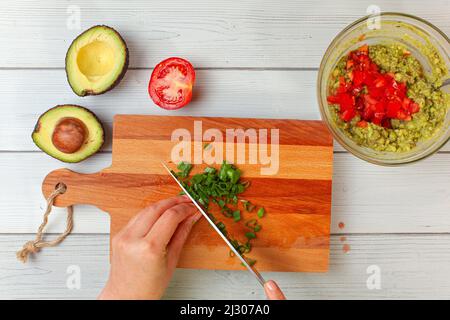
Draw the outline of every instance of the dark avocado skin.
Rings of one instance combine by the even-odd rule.
[[[49,109],[43,113],[41,115],[38,119],[36,123],[33,131],[31,135],[31,137],[36,146],[39,148],[48,155],[57,160],[68,163],[77,163],[85,160],[96,154],[100,150],[104,143],[105,139],[105,131],[104,127],[102,123],[97,116],[93,112],[86,108],[75,104],[71,104],[69,105],[58,105],[54,107]],[[42,116],[53,110],[59,108],[64,107],[66,106],[71,106],[79,108],[92,115],[100,126],[102,127],[102,134],[101,138],[102,142],[100,146],[96,152],[84,158],[77,161],[64,161],[41,149],[37,143],[33,135],[33,134],[38,132],[40,128],[41,124],[41,120]]]
[[[79,94],[75,91],[70,82],[67,69],[67,64],[68,54],[69,50],[67,50],[65,58],[65,68],[67,81],[71,87],[72,91],[77,95],[81,97],[92,95],[100,95],[105,93],[111,90],[116,87],[123,78],[124,77],[129,65],[129,51],[127,45],[125,41],[122,37],[119,32],[117,32],[114,28],[104,25],[95,25],[84,31],[77,36],[72,42],[69,47],[69,48],[79,39],[81,35],[95,28],[100,27],[104,27],[110,29],[115,32],[118,37],[123,44],[125,48],[126,54],[125,62],[121,73],[118,77],[115,82],[110,85],[107,89],[101,92],[96,93],[89,90],[84,90],[82,93],[84,94]]]

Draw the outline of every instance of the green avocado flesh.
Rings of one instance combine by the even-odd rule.
[[[75,93],[80,96],[93,95],[98,95],[110,90],[118,84],[123,77],[128,67],[128,50],[125,42],[119,34],[112,28],[105,26],[94,26],[81,34],[74,40],[68,50],[66,57],[66,71],[68,82]]]
[[[80,106],[72,105],[61,105],[53,108],[41,115],[37,122],[34,130],[32,134],[32,138],[35,144],[43,151],[49,155],[64,162],[68,162],[72,163],[79,162],[94,154],[100,149],[104,142],[104,130],[102,125],[93,113],[87,109]]]
[[[435,50],[430,50],[427,55],[433,62],[433,74],[425,76],[421,63],[412,55],[405,55],[407,48],[398,44],[381,44],[377,45],[369,45],[369,55],[372,61],[378,65],[382,73],[394,73],[396,81],[406,83],[408,97],[420,105],[420,111],[412,115],[412,120],[406,121],[391,118],[391,128],[386,128],[369,122],[367,127],[360,127],[356,125],[361,119],[357,116],[347,123],[339,118],[339,105],[329,104],[330,109],[333,120],[342,131],[346,135],[359,145],[378,151],[387,152],[407,152],[415,148],[419,142],[432,138],[441,130],[446,118],[447,113],[450,107],[450,95],[440,89],[442,79],[448,72],[444,62]],[[346,66],[347,56],[344,56],[339,62],[333,72],[330,82],[329,92],[333,93],[339,85],[339,76],[347,76]]]

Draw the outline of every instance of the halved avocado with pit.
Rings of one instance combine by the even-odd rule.
[[[129,61],[128,49],[125,42],[118,32],[110,27],[101,25],[92,27],[81,34],[74,40],[67,51],[65,65],[67,77],[69,83],[73,91],[79,96],[96,95],[104,93],[115,87],[123,77],[127,70]]]
[[[39,117],[32,134],[32,138],[35,144],[43,151],[49,155],[64,162],[76,163],[81,161],[96,153],[100,149],[104,142],[104,130],[102,125],[94,113],[83,107],[75,105],[59,105],[47,111]]]

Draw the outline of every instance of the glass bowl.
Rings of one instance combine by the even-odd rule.
[[[317,91],[321,115],[334,137],[345,149],[361,159],[375,164],[391,166],[414,162],[424,158],[438,151],[450,138],[450,111],[447,111],[443,125],[432,138],[418,142],[416,146],[407,152],[395,152],[377,151],[357,144],[338,127],[333,120],[327,100],[330,76],[341,58],[364,44],[384,44],[399,43],[406,47],[423,66],[425,74],[431,74],[433,64],[423,52],[427,47],[432,46],[438,51],[449,71],[450,67],[450,42],[448,37],[434,25],[420,18],[406,14],[385,12],[377,16],[366,16],[354,22],[338,34],[329,46],[322,60],[318,74]],[[444,77],[448,77],[448,73]]]

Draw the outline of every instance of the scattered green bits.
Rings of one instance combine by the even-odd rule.
[[[189,174],[192,169],[192,164],[185,162],[180,162],[177,167],[180,171],[177,175],[183,178],[186,178]]]
[[[245,235],[249,240],[254,239],[256,238],[256,234],[253,232],[247,232]]]
[[[208,215],[218,228],[230,241],[236,250],[243,256],[251,251],[252,246],[250,241],[257,238],[256,233],[261,230],[261,225],[259,225],[257,219],[249,219],[244,225],[252,231],[245,233],[247,239],[247,243],[241,243],[239,240],[233,239],[229,236],[225,224],[221,221],[217,220],[208,210],[211,202],[215,204],[219,207],[221,213],[227,218],[233,219],[237,223],[243,219],[242,211],[238,209],[238,203],[241,202],[245,211],[250,213],[257,207],[248,200],[239,199],[239,195],[245,191],[250,185],[250,181],[241,181],[242,172],[233,165],[224,161],[219,169],[212,167],[206,167],[202,173],[198,173],[189,178],[189,175],[193,167],[191,163],[181,162],[177,165],[179,172],[176,173],[172,171],[189,194],[204,208]],[[257,212],[257,217],[262,218],[265,214],[265,210],[262,206]],[[257,261],[245,257],[245,258],[252,266]],[[205,144],[204,149],[210,147],[210,144]],[[234,256],[232,250],[229,256]]]
[[[265,214],[265,210],[262,206],[257,212],[257,216],[260,218],[262,218]]]
[[[253,230],[254,228],[258,223],[259,222],[255,219],[250,219],[252,220],[248,220],[245,225],[247,225],[245,226]]]
[[[254,205],[249,201],[245,200],[241,200],[243,204],[244,209],[248,212],[252,212],[255,207],[255,205]]]
[[[248,258],[245,258],[247,262],[250,266],[253,266],[256,262],[256,260]],[[242,263],[241,264],[242,266],[246,266]]]
[[[240,210],[237,210],[233,212],[233,218],[235,222],[237,222],[241,220],[241,214]]]
[[[205,173],[209,173],[214,174],[216,171],[216,169],[212,167],[206,167],[204,171]]]

